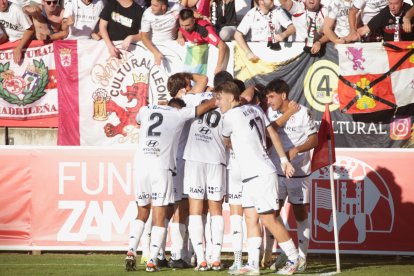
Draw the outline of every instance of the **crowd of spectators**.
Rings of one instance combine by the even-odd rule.
[[[248,42],[265,42],[272,51],[280,49],[279,42],[305,42],[305,50],[311,54],[323,54],[322,49],[327,42],[341,43],[382,41],[414,41],[414,9],[410,0],[222,0],[164,0],[0,0],[0,44],[18,41],[14,49],[14,60],[17,64],[22,58],[22,50],[33,39],[49,42],[62,39],[103,39],[111,56],[120,58],[121,52],[113,41],[122,41],[120,48],[127,50],[132,42],[143,41],[144,45],[153,53],[156,64],[160,64],[165,56],[155,47],[158,41],[175,40],[182,45],[186,42],[197,44],[212,44],[220,50],[215,72],[225,69],[223,65],[228,53],[227,41],[235,40],[251,61],[258,61],[258,56],[249,49]],[[241,2],[252,8],[243,15],[238,8]]]

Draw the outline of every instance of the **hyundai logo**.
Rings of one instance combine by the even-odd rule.
[[[205,135],[210,134],[211,130],[207,127],[200,127],[198,130],[199,132]]]
[[[149,147],[154,147],[158,146],[159,142],[158,144],[158,141],[154,140],[150,140],[146,142],[146,145]]]

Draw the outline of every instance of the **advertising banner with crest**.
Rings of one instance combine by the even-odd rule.
[[[0,148],[0,166],[2,170],[2,185],[0,185],[0,205],[3,209],[0,213],[0,250],[126,250],[131,221],[135,218],[137,212],[134,197],[132,160],[134,151],[129,148],[85,147],[4,147]],[[374,254],[391,254],[410,255],[414,254],[414,237],[412,234],[412,215],[414,211],[414,187],[412,183],[411,162],[414,158],[414,149],[338,149],[334,169],[337,210],[337,218],[341,253]],[[331,197],[328,170],[324,168],[313,172],[309,216],[312,223],[310,238],[310,252],[334,252],[334,244]],[[228,205],[224,205],[225,228],[223,251],[232,252],[232,238]],[[289,231],[295,231],[297,226],[293,215],[287,215],[291,210],[287,205],[282,215]],[[291,232],[292,237],[296,237],[295,232]],[[167,246],[171,246],[169,236]]]
[[[21,121],[57,117],[59,111],[57,85],[55,74],[54,49],[52,44],[40,46],[31,46],[24,50],[23,58],[21,64],[16,64],[13,59],[13,48],[14,44],[8,43],[0,46],[0,120]],[[31,44],[36,45],[36,43]]]

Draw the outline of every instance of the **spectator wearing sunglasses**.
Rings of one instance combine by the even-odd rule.
[[[27,46],[33,36],[34,30],[32,23],[29,17],[22,11],[21,7],[17,5],[6,0],[0,0],[0,30],[2,30],[0,33],[0,44],[8,41],[12,42],[19,41],[15,47],[13,51],[13,58],[15,63],[20,63],[23,57],[22,53],[22,49]]]
[[[35,29],[36,39],[41,40],[48,42],[65,38],[68,33],[62,30],[62,24],[64,9],[59,5],[58,0],[42,0],[41,5],[30,5],[25,7],[24,10],[26,13],[32,17]]]
[[[120,58],[121,54],[120,49],[116,47],[113,41],[122,41],[121,49],[127,50],[132,42],[137,42],[141,40],[140,33],[142,15],[144,10],[136,3],[132,0],[110,0],[105,6],[100,15],[99,30],[103,40],[104,40],[110,54],[112,57]]]
[[[87,39],[92,38],[98,40],[102,37],[98,34],[99,28],[98,27],[99,16],[102,10],[103,10],[104,4],[102,0],[73,0],[66,3],[63,17],[62,29],[68,33],[67,39]]]

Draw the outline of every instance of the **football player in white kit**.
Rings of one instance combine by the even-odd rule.
[[[221,270],[221,262],[220,258],[223,239],[224,227],[224,220],[222,214],[222,208],[223,198],[226,192],[225,181],[226,164],[225,147],[223,143],[222,130],[222,114],[217,108],[206,113],[192,122],[189,133],[187,142],[184,153],[185,164],[184,177],[184,192],[189,196],[189,233],[192,244],[197,257],[197,265],[196,269],[204,271],[209,269],[211,264],[212,270]],[[207,252],[211,255],[207,265],[206,253],[203,247],[204,233],[204,227],[202,219],[204,200],[208,199],[208,207],[210,215],[211,231],[211,252]],[[187,106],[194,106],[202,102],[213,98],[213,92],[205,92],[197,94],[187,94],[182,97]]]
[[[179,138],[185,122],[203,114],[216,106],[213,99],[194,108],[179,108],[168,106],[146,106],[141,108],[136,118],[137,122],[140,126],[140,136],[138,148],[134,158],[134,188],[138,211],[137,218],[131,222],[131,235],[130,233],[128,252],[125,260],[127,271],[135,270],[135,261],[136,250],[150,212],[152,210],[152,218],[153,224],[151,234],[151,245],[150,260],[147,262],[146,271],[151,272],[157,271],[156,260],[157,256],[166,233],[165,222],[165,215],[168,204],[174,203],[174,197],[172,185],[172,177],[176,170],[176,156]],[[174,98],[171,103],[180,101]]]
[[[317,132],[317,128],[309,110],[305,107],[289,100],[289,86],[284,80],[276,79],[268,83],[266,87],[266,95],[268,103],[268,116],[269,120],[276,123],[279,136],[288,157],[295,170],[294,174],[290,179],[286,178],[281,167],[278,154],[272,148],[270,156],[276,167],[278,175],[278,195],[280,208],[286,199],[292,204],[297,226],[299,256],[298,265],[298,272],[303,272],[306,268],[306,257],[309,243],[310,229],[310,224],[308,218],[308,210],[310,189],[311,161],[310,150],[316,147],[318,143]],[[277,263],[283,266],[283,254],[278,259]]]
[[[188,197],[184,192],[184,174],[185,160],[183,159],[184,151],[187,142],[191,121],[187,121],[179,138],[179,142],[177,156],[177,172],[173,179],[173,184],[175,200],[174,207],[174,213],[170,227],[170,233],[172,241],[171,252],[171,257],[168,265],[173,268],[185,268],[189,267],[190,260],[188,260],[191,256],[192,252],[187,252],[188,242],[188,233],[187,229],[189,212]],[[199,74],[183,73],[177,73],[169,77],[167,84],[167,87],[171,97],[181,99],[183,95],[200,93],[205,91],[208,81],[207,76]],[[187,107],[191,107],[191,106],[186,103]]]
[[[249,258],[249,263],[234,274],[260,275],[259,260],[260,248],[262,241],[260,227],[256,222],[250,226],[247,218],[257,212],[262,223],[277,239],[281,248],[287,252],[289,267],[277,273],[292,274],[296,271],[298,259],[298,252],[283,223],[277,220],[276,215],[278,204],[276,185],[277,180],[276,169],[268,155],[266,147],[266,129],[281,159],[281,163],[287,177],[293,176],[294,171],[285,154],[278,136],[265,115],[259,108],[251,105],[241,105],[240,91],[233,82],[224,82],[215,88],[217,105],[224,115],[223,124],[223,133],[225,144],[233,149],[235,156],[235,160],[241,171],[243,182],[243,190],[242,194],[243,206],[246,216]]]

